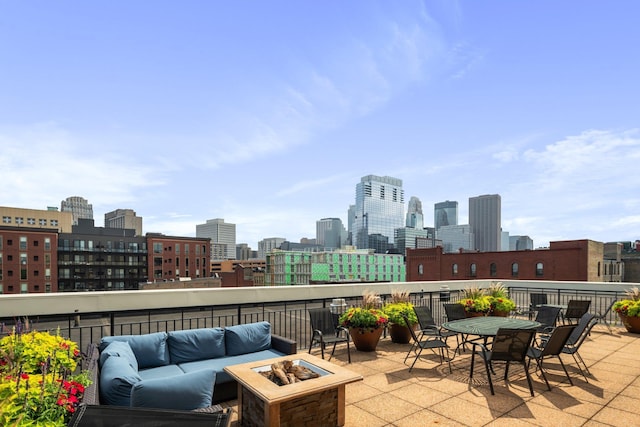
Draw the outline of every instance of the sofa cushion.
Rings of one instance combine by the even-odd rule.
[[[226,356],[232,356],[264,350],[271,348],[271,335],[270,331],[271,327],[270,323],[266,322],[258,322],[254,323],[225,327],[225,336]]]
[[[179,375],[183,375],[185,372],[176,365],[170,364],[172,365],[167,365],[156,367],[144,369],[138,371],[139,376],[144,380],[159,378],[164,378]]]
[[[128,335],[103,337],[100,344],[101,352],[110,343],[116,341],[124,341],[128,342],[136,357],[139,369],[167,365],[171,362],[170,361],[168,350],[166,343],[168,333],[162,332],[139,335]]]
[[[131,391],[131,407],[138,407],[157,408],[179,410],[191,410],[211,406],[216,373],[211,370],[203,370],[181,375],[158,379],[143,380],[135,384]]]
[[[143,380],[124,357],[108,357],[101,368],[99,385],[100,397],[100,402],[108,405],[125,406],[130,406],[130,396],[133,385]]]
[[[136,357],[128,342],[124,341],[114,341],[108,345],[100,354],[99,363],[101,367],[103,365],[107,358],[114,356],[115,357],[124,357],[127,361],[135,371],[138,371],[138,365]]]
[[[221,328],[202,328],[198,329],[174,331],[168,333],[168,345],[171,363],[180,363],[222,357],[225,355],[224,330]]]
[[[234,356],[229,356],[222,358],[213,359],[190,362],[180,364],[179,366],[182,371],[189,373],[206,369],[213,369],[216,373],[216,384],[232,381],[232,379],[230,375],[224,371],[224,367],[237,364],[269,359],[281,356],[285,355],[284,354],[272,349]]]

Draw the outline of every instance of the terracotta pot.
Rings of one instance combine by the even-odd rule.
[[[493,310],[490,314],[490,316],[501,317],[508,317],[510,313],[511,312],[507,311]]]
[[[640,317],[636,316],[628,316],[618,313],[621,320],[627,331],[631,333],[640,333]]]
[[[408,327],[404,325],[394,324],[390,324],[389,331],[392,343],[407,344],[411,341],[411,335]],[[415,329],[415,324],[411,327]]]
[[[375,351],[383,330],[383,328],[371,329],[350,328],[349,331],[354,345],[358,351],[362,351],[367,352]]]

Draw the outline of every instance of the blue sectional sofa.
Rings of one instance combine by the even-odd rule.
[[[88,368],[96,371],[94,377],[98,381],[93,392],[85,393],[85,400],[92,404],[191,410],[235,398],[237,394],[237,384],[224,370],[225,366],[266,359],[289,354],[295,354],[297,350],[295,341],[271,334],[271,325],[266,321],[220,328],[205,328],[145,334],[103,337],[93,352],[94,366]],[[91,402],[91,394],[96,396]]]

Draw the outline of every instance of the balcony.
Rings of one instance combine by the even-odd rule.
[[[391,343],[389,337],[383,337],[375,353],[352,352],[352,364],[346,364],[346,352],[338,348],[332,362],[362,374],[365,380],[346,386],[346,425],[351,426],[480,425],[637,425],[636,405],[640,402],[636,394],[640,391],[640,367],[637,362],[640,345],[639,336],[627,333],[612,313],[607,319],[614,326],[612,335],[604,325],[597,325],[579,351],[592,372],[587,382],[569,355],[562,356],[573,380],[574,387],[561,375],[555,375],[559,367],[553,359],[548,362],[552,390],[548,391],[544,382],[531,366],[535,397],[530,396],[523,370],[516,365],[511,368],[508,385],[502,380],[500,367],[496,368],[495,397],[490,394],[483,365],[477,364],[473,384],[469,380],[470,353],[464,353],[453,360],[451,374],[446,363],[440,366],[437,355],[425,351],[411,373],[403,362],[409,345]],[[165,330],[220,326],[264,320],[271,321],[273,332],[297,340],[300,353],[307,351],[310,333],[306,312],[307,308],[330,305],[332,298],[345,298],[348,304],[356,304],[364,289],[376,291],[384,296],[396,289],[410,290],[413,303],[432,306],[436,318],[443,318],[440,287],[444,283],[450,288],[449,298],[454,302],[459,296],[459,291],[472,282],[412,282],[356,285],[330,285],[268,288],[192,289],[182,290],[73,293],[54,295],[3,295],[0,299],[1,322],[9,323],[19,317],[28,316],[38,329],[60,327],[63,334],[81,343],[82,348],[104,335],[135,334]],[[593,302],[591,311],[602,310],[607,299],[622,297],[624,289],[634,284],[504,281],[518,305],[527,306],[530,292],[545,291],[550,297],[550,303],[563,303],[572,298],[589,298]],[[490,281],[476,281],[472,283],[487,287]],[[234,406],[236,402],[231,400],[222,406]],[[312,354],[320,355],[319,348],[314,348]]]

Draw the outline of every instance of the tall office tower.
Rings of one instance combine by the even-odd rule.
[[[316,244],[328,249],[339,249],[346,243],[347,232],[342,222],[339,218],[324,218],[316,222]]]
[[[142,217],[137,217],[136,212],[131,209],[119,209],[104,214],[104,227],[107,228],[130,229],[135,229],[135,236],[142,236]]]
[[[436,230],[443,226],[458,225],[458,201],[446,201],[434,204],[434,225]]]
[[[533,241],[530,237],[525,235],[526,236],[509,236],[509,251],[526,250],[533,250]]]
[[[280,247],[286,240],[285,238],[275,237],[270,238],[266,238],[258,242],[258,259],[266,259],[266,255],[274,249],[279,249]]]
[[[218,218],[207,220],[205,224],[196,224],[196,237],[201,238],[207,238],[211,239],[211,255],[212,259],[236,259],[236,224],[225,223],[223,219]],[[222,249],[220,245],[225,245]]]
[[[61,202],[61,212],[71,212],[73,216],[73,225],[78,225],[78,219],[89,219],[93,220],[93,212],[92,205],[88,203],[88,201],[82,197],[76,196],[69,197]]]
[[[384,176],[367,175],[361,178],[361,182],[356,185],[356,204],[354,225],[352,234],[353,242],[357,248],[362,249],[372,248],[370,241],[381,242],[382,236],[387,237],[390,245],[394,244],[394,230],[404,226],[404,193],[401,179]],[[368,236],[376,236],[372,241]]]
[[[406,227],[414,228],[419,230],[424,228],[424,219],[421,202],[419,198],[412,196],[409,201],[408,206],[406,217]]]
[[[485,195],[469,198],[469,224],[474,235],[474,249],[484,252],[493,251],[499,251],[501,247],[502,232],[501,225],[501,197],[497,194],[492,195]]]
[[[345,243],[348,245],[354,245],[353,232],[354,225],[355,221],[356,212],[355,209],[356,209],[355,205],[349,205],[348,211],[347,214],[347,239]]]

